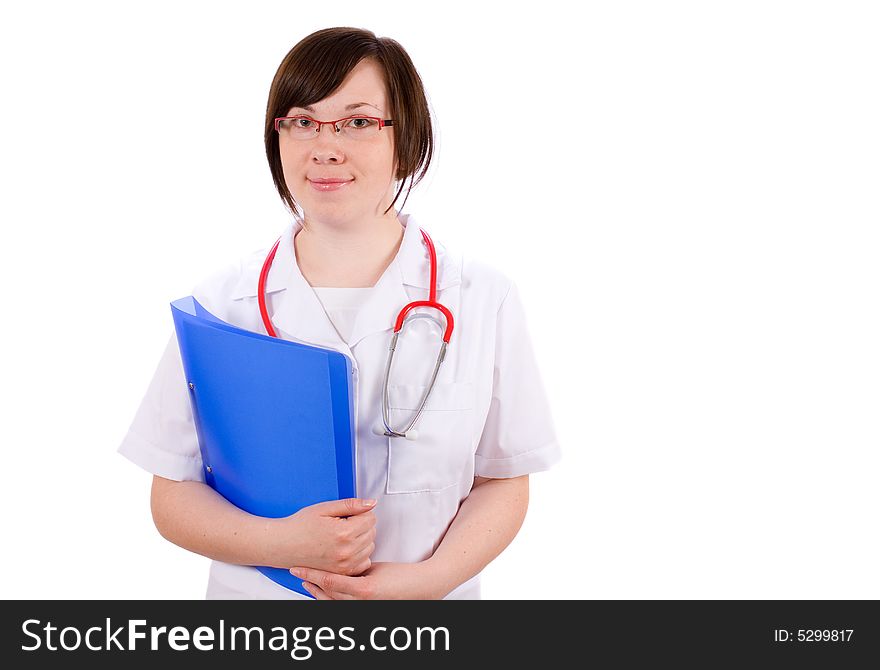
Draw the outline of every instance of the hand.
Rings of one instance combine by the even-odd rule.
[[[359,575],[371,567],[370,557],[375,548],[376,518],[372,510],[376,502],[353,498],[340,500],[323,502],[303,508],[291,516],[271,520],[272,546],[270,564],[276,567],[288,568],[292,565],[301,565],[342,575]]]
[[[319,600],[358,599],[388,600],[395,599],[440,599],[447,593],[431,571],[427,562],[417,563],[376,562],[360,576],[347,576],[306,567],[295,567],[289,571],[303,580],[305,588]]]

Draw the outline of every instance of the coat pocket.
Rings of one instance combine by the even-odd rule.
[[[387,494],[439,491],[458,484],[463,474],[473,463],[473,430],[475,395],[474,385],[468,381],[442,384],[436,383],[421,414],[414,427],[418,432],[418,439],[410,440],[400,437],[388,437]],[[394,430],[400,431],[408,426],[418,408],[427,387],[416,385],[389,385],[389,423]]]

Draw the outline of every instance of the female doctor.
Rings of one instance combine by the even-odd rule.
[[[158,530],[168,541],[212,559],[207,598],[307,599],[262,575],[255,564],[290,569],[317,599],[369,599],[479,598],[479,572],[512,541],[527,514],[529,473],[549,468],[560,455],[517,288],[505,275],[487,265],[456,255],[394,207],[407,179],[418,184],[430,164],[433,146],[432,125],[423,84],[406,51],[395,41],[357,28],[330,28],[308,35],[286,55],[271,84],[265,126],[266,153],[276,188],[294,216],[272,251],[266,248],[205,279],[192,293],[214,316],[246,329],[344,352],[354,366],[358,498],[315,504],[285,518],[261,518],[235,507],[206,484],[180,354],[173,334],[119,452],[154,475],[150,507]],[[446,309],[423,305],[410,310],[401,329],[389,378],[385,378],[391,339],[400,312],[407,303],[430,300]],[[447,340],[445,354],[431,385],[442,341]]]

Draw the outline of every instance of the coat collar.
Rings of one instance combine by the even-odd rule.
[[[339,350],[349,350],[365,337],[374,333],[392,329],[399,311],[410,301],[427,299],[430,280],[430,268],[428,252],[415,218],[408,214],[397,217],[405,230],[398,253],[377,282],[358,314],[349,344],[344,343],[333,326],[314,290],[304,278],[296,261],[293,238],[301,228],[300,223],[293,219],[283,232],[266,284],[267,295],[278,294],[267,303],[275,330],[281,331],[291,339]],[[461,259],[435,240],[438,269],[438,292],[461,283]],[[258,279],[268,250],[256,253],[247,261],[240,278],[232,293],[232,300],[257,296]],[[418,289],[408,294],[404,285]]]

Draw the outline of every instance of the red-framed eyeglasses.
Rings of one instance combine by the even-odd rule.
[[[289,137],[293,139],[310,139],[316,136],[324,124],[330,124],[338,134],[357,139],[366,139],[377,135],[384,126],[393,126],[394,120],[361,115],[355,115],[332,121],[320,121],[306,115],[297,115],[290,117],[279,117],[274,119],[274,127],[280,136]],[[336,124],[344,124],[340,127]]]

